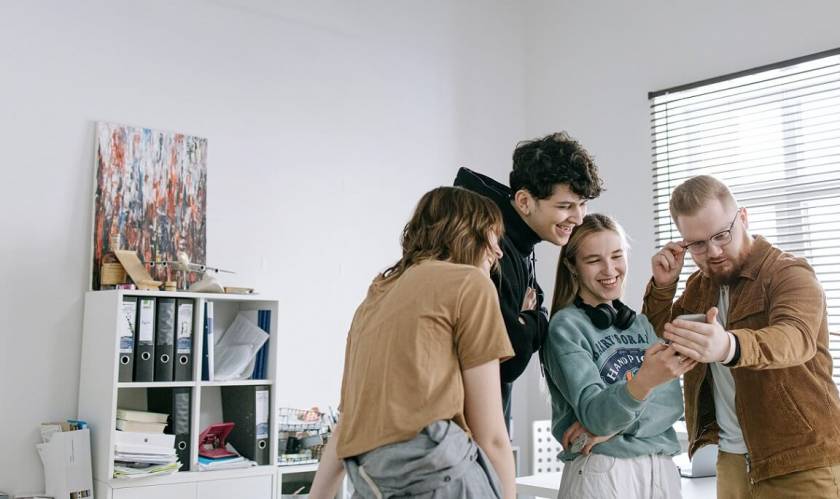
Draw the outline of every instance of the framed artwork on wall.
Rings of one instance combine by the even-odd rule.
[[[206,262],[207,139],[174,132],[97,121],[96,128],[92,272],[91,289],[101,289],[101,262],[116,242],[122,250],[135,250],[144,263],[178,260],[178,252],[185,252],[191,262]],[[154,279],[161,281],[171,280],[166,266],[152,266],[148,269]]]

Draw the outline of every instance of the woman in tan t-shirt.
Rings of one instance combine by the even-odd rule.
[[[498,304],[498,297],[489,275],[501,253],[497,243],[502,231],[501,215],[492,200],[460,188],[441,187],[424,194],[402,234],[402,258],[373,280],[366,298],[357,309],[348,334],[341,394],[341,420],[326,447],[309,497],[313,499],[332,499],[346,470],[356,492],[355,497],[421,497],[429,499],[515,497],[513,456],[504,423],[499,387],[499,362],[513,355]]]

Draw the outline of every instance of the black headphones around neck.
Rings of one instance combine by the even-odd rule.
[[[636,317],[636,312],[626,305],[617,299],[612,301],[612,306],[608,304],[602,303],[594,307],[585,303],[579,295],[574,298],[574,303],[578,308],[582,309],[594,325],[599,329],[603,330],[613,326],[621,330],[625,330],[631,326]]]

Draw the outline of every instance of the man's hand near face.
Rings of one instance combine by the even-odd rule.
[[[671,241],[652,257],[651,263],[654,282],[657,286],[662,287],[670,285],[678,281],[684,262],[686,250],[678,243]]]

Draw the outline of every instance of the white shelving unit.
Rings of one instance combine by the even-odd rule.
[[[313,464],[291,465],[282,465],[277,467],[277,478],[276,499],[284,499],[293,493],[298,485],[309,485],[314,477],[314,473],[317,471],[318,463]]]
[[[91,428],[93,469],[95,496],[100,499],[220,499],[233,497],[252,499],[272,499],[279,494],[276,444],[278,395],[277,377],[278,341],[277,325],[279,318],[278,302],[258,295],[228,295],[203,293],[115,290],[87,292],[85,298],[82,357],[79,394],[79,418],[88,422]],[[118,318],[124,296],[193,299],[193,382],[118,382],[119,344]],[[126,479],[113,479],[114,436],[117,407],[145,410],[146,389],[161,387],[191,387],[190,457],[188,469],[167,476]],[[198,436],[210,423],[222,422],[221,387],[258,385],[270,387],[269,430],[269,464],[244,469],[205,471],[198,471]],[[214,332],[217,336],[224,332],[240,310],[271,310],[271,316],[267,379],[220,382],[201,380],[203,351],[204,305],[209,301],[214,303]]]

